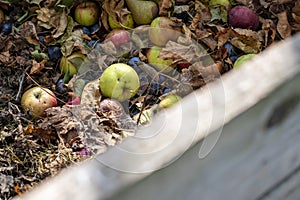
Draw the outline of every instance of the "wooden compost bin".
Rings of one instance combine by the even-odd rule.
[[[51,179],[42,183],[32,191],[15,199],[32,200],[68,200],[83,200],[120,199],[124,200],[141,199],[145,200],[220,199],[226,200],[243,199],[300,199],[300,108],[300,34],[292,38],[275,45],[259,55],[240,69],[231,71],[223,76],[222,80],[209,84],[207,88],[196,91],[182,100],[180,104],[173,107],[157,117],[151,125],[139,131],[137,136],[126,139],[122,144],[109,149],[106,153],[98,156],[94,159],[66,169],[62,173]]]

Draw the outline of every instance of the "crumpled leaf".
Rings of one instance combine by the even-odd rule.
[[[291,36],[291,27],[288,21],[288,20],[287,16],[286,11],[284,11],[282,12],[277,14],[278,20],[277,26],[277,30],[282,38],[286,39],[287,38]]]
[[[159,16],[168,16],[169,12],[173,5],[171,0],[158,0],[159,12]]]
[[[128,115],[124,115],[118,118],[113,118],[105,115],[97,108],[80,104],[82,105],[65,105],[62,107],[53,107],[46,110],[46,116],[43,120],[38,123],[38,127],[44,130],[50,130],[54,129],[58,135],[63,141],[66,144],[72,146],[75,140],[81,140],[84,145],[88,148],[92,150],[95,154],[102,153],[107,150],[107,145],[114,145],[122,139],[123,139],[123,131],[129,132],[133,132],[135,125],[132,119]]]
[[[66,29],[68,25],[68,18],[67,14],[63,11],[64,12],[61,12],[59,17],[59,21],[54,34],[53,35],[54,38],[57,38],[64,34],[64,32]]]
[[[182,81],[185,82],[189,83],[190,85],[193,89],[197,89],[218,78],[222,75],[220,73],[222,69],[222,64],[219,62],[217,62],[211,65],[207,66],[205,66],[202,62],[198,62],[196,63],[195,63],[188,68],[182,70]]]
[[[83,38],[81,37],[82,33],[82,30],[80,29],[76,29],[78,30],[73,31],[69,37],[68,38],[66,34],[67,39],[63,43],[61,49],[62,53],[64,56],[68,56],[72,54],[74,47],[75,49],[75,43],[78,47],[78,43],[82,43],[83,42]]]
[[[35,24],[30,21],[26,21],[26,22],[22,24],[22,26],[20,30],[20,35],[26,39],[28,43],[35,45],[39,45],[40,44],[39,41],[37,34]]]
[[[34,74],[41,72],[42,68],[43,70],[45,66],[45,64],[47,61],[48,60],[43,60],[40,62],[38,62],[34,60],[32,60],[32,66],[30,72],[31,75]]]
[[[124,19],[126,15],[130,13],[127,8],[124,7],[125,1],[123,0],[105,0],[103,3],[102,7],[103,11],[101,16],[101,20],[103,25],[106,30],[110,30],[110,28],[108,24],[108,16],[112,17],[116,22],[121,22],[121,19]]]
[[[172,41],[168,41],[165,47],[163,48],[162,49],[159,56],[160,57],[164,59],[171,59],[175,61],[173,62],[186,61],[192,63],[199,61],[200,58],[208,54],[207,53],[207,52],[197,44],[193,43],[186,45],[180,44],[176,42]]]
[[[97,79],[93,81],[91,81],[85,85],[85,86],[81,84],[80,87],[84,86],[84,88],[82,88],[81,100],[81,104],[85,105],[89,105],[91,107],[99,107],[99,106],[101,99],[101,94],[99,90],[99,80]],[[82,84],[82,81],[81,82]]]
[[[58,38],[59,36],[63,35],[68,25],[68,17],[66,12],[62,11],[63,12],[58,12],[53,9],[42,7],[41,9],[36,11],[37,13],[38,25],[48,29],[54,28],[53,35],[54,38]]]
[[[218,47],[220,47],[226,43],[226,41],[230,40],[232,45],[233,45],[241,50],[246,53],[259,53],[261,50],[262,46],[262,42],[259,40],[260,36],[256,35],[256,33],[255,32],[247,31],[239,29],[223,29],[225,30],[219,32],[217,36],[218,42]]]
[[[222,21],[223,22],[227,22],[227,18],[228,12],[227,8],[224,6],[218,5],[216,6],[212,6],[210,9],[211,17],[211,21],[218,20]]]

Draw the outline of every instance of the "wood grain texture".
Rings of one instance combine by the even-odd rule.
[[[300,165],[299,127],[298,120],[300,115],[299,106],[295,105],[294,109],[280,125],[267,129],[265,125],[270,118],[275,107],[282,103],[283,99],[292,95],[291,91],[298,92],[300,65],[300,34],[267,50],[240,69],[224,75],[220,81],[210,84],[204,89],[195,92],[183,99],[181,103],[162,113],[156,118],[150,126],[140,131],[135,137],[129,138],[121,144],[96,157],[94,160],[80,164],[63,171],[60,175],[43,183],[36,189],[18,199],[31,200],[49,199],[74,200],[85,199],[89,200],[104,199],[115,196],[111,199],[192,199],[216,199],[253,199],[258,198],[280,181],[292,170]],[[200,146],[193,146],[202,140],[200,156],[205,158],[199,161],[198,156]],[[117,193],[124,188],[128,188],[125,192]],[[278,93],[271,93],[278,90]]]

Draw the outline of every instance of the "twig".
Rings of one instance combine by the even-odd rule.
[[[40,87],[41,87],[42,91],[43,90],[50,95],[54,97],[61,102],[65,104],[68,103],[59,98],[54,96],[44,89],[44,87],[43,87],[38,83],[26,72],[25,73],[32,82],[33,80],[34,84],[35,84]]]
[[[25,76],[25,75],[30,68],[32,66],[28,66],[28,68],[27,66],[24,72],[23,72],[19,79],[19,87],[18,92],[15,98],[15,101],[18,101],[21,94],[24,80]]]

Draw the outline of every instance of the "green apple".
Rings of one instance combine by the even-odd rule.
[[[99,84],[102,95],[106,96],[107,97],[115,99],[121,102],[122,102],[134,96],[137,92],[140,86],[139,77],[135,70],[130,66],[126,64],[122,63],[115,63],[106,68],[102,74],[99,80]]]
[[[151,23],[149,30],[149,38],[152,43],[158,46],[163,46],[170,40],[171,40],[175,41],[180,35],[180,29],[176,29],[172,26],[170,26],[174,23],[167,17],[156,17]]]
[[[159,108],[168,108],[170,107],[181,100],[182,98],[179,96],[174,94],[170,94],[168,95],[161,100],[159,104]]]
[[[165,73],[171,72],[176,65],[172,64],[173,62],[173,60],[171,59],[163,59],[159,57],[160,53],[162,48],[157,46],[153,46],[148,50],[146,55],[148,60],[148,63],[153,66],[159,71],[161,71]]]
[[[21,101],[21,105],[25,112],[29,112],[31,116],[35,119],[44,116],[44,111],[49,108],[57,106],[57,102],[55,94],[50,90],[48,89],[37,86],[27,90],[22,96]]]
[[[244,63],[248,61],[256,55],[257,54],[248,54],[241,56],[235,61],[234,66],[233,64],[234,69],[238,68],[244,64]]]
[[[63,56],[60,61],[60,69],[62,74],[64,74],[64,83],[67,83],[72,76],[76,74],[79,68],[85,59],[87,57],[80,52],[74,52],[74,53],[67,57]]]
[[[122,18],[120,22],[118,22],[115,20],[110,16],[108,18],[108,22],[111,29],[121,29],[123,28],[130,29],[134,28],[134,23],[133,18],[131,13],[128,13],[128,14],[123,17],[125,18]]]
[[[100,14],[100,10],[98,6],[95,2],[91,1],[85,1],[81,3],[75,8],[74,15],[75,20],[81,25],[85,26],[89,26],[93,25],[97,22],[98,22]]]

